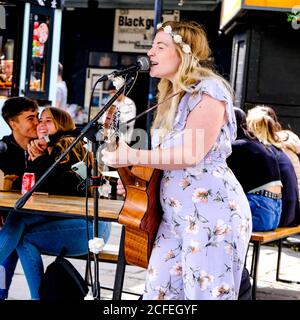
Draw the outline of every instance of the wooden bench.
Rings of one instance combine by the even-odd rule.
[[[295,227],[286,227],[278,228],[272,231],[258,232],[253,232],[249,243],[253,243],[253,254],[251,266],[251,271],[250,273],[253,279],[252,296],[253,300],[257,299],[256,298],[257,280],[257,274],[260,252],[260,245],[273,242],[278,242],[278,253],[277,262],[276,277],[276,281],[288,282],[290,283],[291,281],[280,278],[280,269],[282,246],[282,241],[288,237],[300,233],[300,225]]]

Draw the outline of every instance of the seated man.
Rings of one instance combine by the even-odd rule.
[[[16,97],[6,100],[2,109],[2,116],[12,130],[11,134],[2,138],[3,151],[0,155],[0,169],[3,170],[6,188],[20,191],[21,187],[22,177],[27,168],[27,147],[30,141],[31,140],[37,138],[37,133],[36,129],[38,124],[38,106],[35,101],[24,97]],[[2,279],[0,283],[4,283],[5,285],[0,286],[0,300],[6,299],[8,295],[8,291],[16,265],[18,259],[15,251],[6,260],[2,265],[0,276]]]

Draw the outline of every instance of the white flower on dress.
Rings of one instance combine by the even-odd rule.
[[[249,229],[249,225],[247,221],[248,220],[243,219],[239,225],[238,228],[238,230],[242,238],[245,240],[247,236],[247,232]]]
[[[195,240],[190,240],[190,243],[189,248],[192,254],[194,254],[200,251],[200,242]]]
[[[202,188],[198,188],[194,190],[192,198],[192,201],[195,203],[199,202],[206,203],[208,202],[208,198],[209,192],[207,189]]]
[[[195,179],[198,180],[200,179],[202,172],[202,168],[196,167],[188,167],[187,169],[186,167],[186,172]]]
[[[225,283],[221,283],[220,285],[215,287],[212,291],[212,293],[213,297],[220,298],[224,295],[230,293],[230,288],[229,284]]]
[[[165,256],[165,261],[167,261],[174,258],[175,256],[174,251],[173,250],[169,250]]]
[[[163,179],[163,183],[165,187],[169,186],[170,180],[171,180],[170,177],[164,177]]]
[[[180,262],[176,262],[171,268],[169,271],[169,272],[171,275],[180,276],[182,273],[182,266]]]
[[[218,242],[222,241],[223,240],[225,235],[229,234],[231,231],[231,227],[224,222],[223,220],[219,219],[218,218],[216,226],[214,228],[213,232],[217,239],[215,240]]]
[[[198,276],[197,281],[199,285],[201,290],[203,291],[207,289],[210,284],[214,281],[214,277],[213,275],[209,275],[206,271],[202,270],[200,273],[199,278]]]
[[[184,217],[187,222],[187,225],[185,229],[186,232],[189,233],[194,234],[198,234],[199,232],[199,226],[196,221],[194,216],[192,215],[188,215]]]
[[[225,244],[224,247],[225,251],[228,255],[232,257],[233,255],[233,246],[230,244]]]
[[[168,203],[170,207],[172,207],[175,212],[177,213],[178,212],[182,209],[182,206],[180,202],[178,202],[180,201],[176,199],[171,197],[169,200],[169,203]]]
[[[150,281],[151,281],[155,279],[156,277],[157,279],[158,274],[158,270],[156,269],[152,266],[149,268],[148,275]]]
[[[183,188],[183,190],[192,184],[190,182],[187,178],[184,178],[180,180],[179,186]]]
[[[229,207],[231,211],[236,213],[240,212],[240,208],[238,204],[237,204],[235,200],[230,200],[229,203]]]
[[[154,297],[154,300],[169,300],[167,295],[166,293],[166,289],[162,288],[164,287],[159,286],[155,288],[155,291],[159,292],[158,293],[156,297]]]
[[[190,278],[188,274],[186,273],[184,273],[182,277],[184,285],[185,284],[186,284],[190,282]]]
[[[215,169],[217,170],[213,170],[212,175],[216,177],[220,178],[224,177],[224,173],[222,171],[221,173],[219,169]]]

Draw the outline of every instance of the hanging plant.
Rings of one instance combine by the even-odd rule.
[[[287,14],[288,16],[287,21],[290,22],[291,22],[292,28],[296,30],[299,29],[300,29],[300,6],[298,5],[294,7],[293,7],[291,12]]]
[[[290,22],[295,21],[300,22],[300,10],[299,12],[293,13],[292,12],[287,14],[288,16],[287,21]]]

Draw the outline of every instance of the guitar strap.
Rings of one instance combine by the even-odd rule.
[[[176,96],[182,92],[182,90],[180,90],[176,92],[165,98],[164,100],[149,108],[143,112],[139,114],[135,117],[131,119],[126,122],[122,123],[120,126],[129,124],[129,123],[138,119],[144,115],[155,109],[167,101]],[[190,86],[191,90],[192,91],[196,88],[197,84],[194,84]]]
[[[139,114],[135,117],[121,124],[120,123],[120,127],[127,125],[133,121],[136,121],[134,120],[138,119],[146,114],[160,106],[162,104],[179,94],[179,93],[183,91],[181,90],[172,94],[162,101],[153,106],[149,108],[143,112]]]

